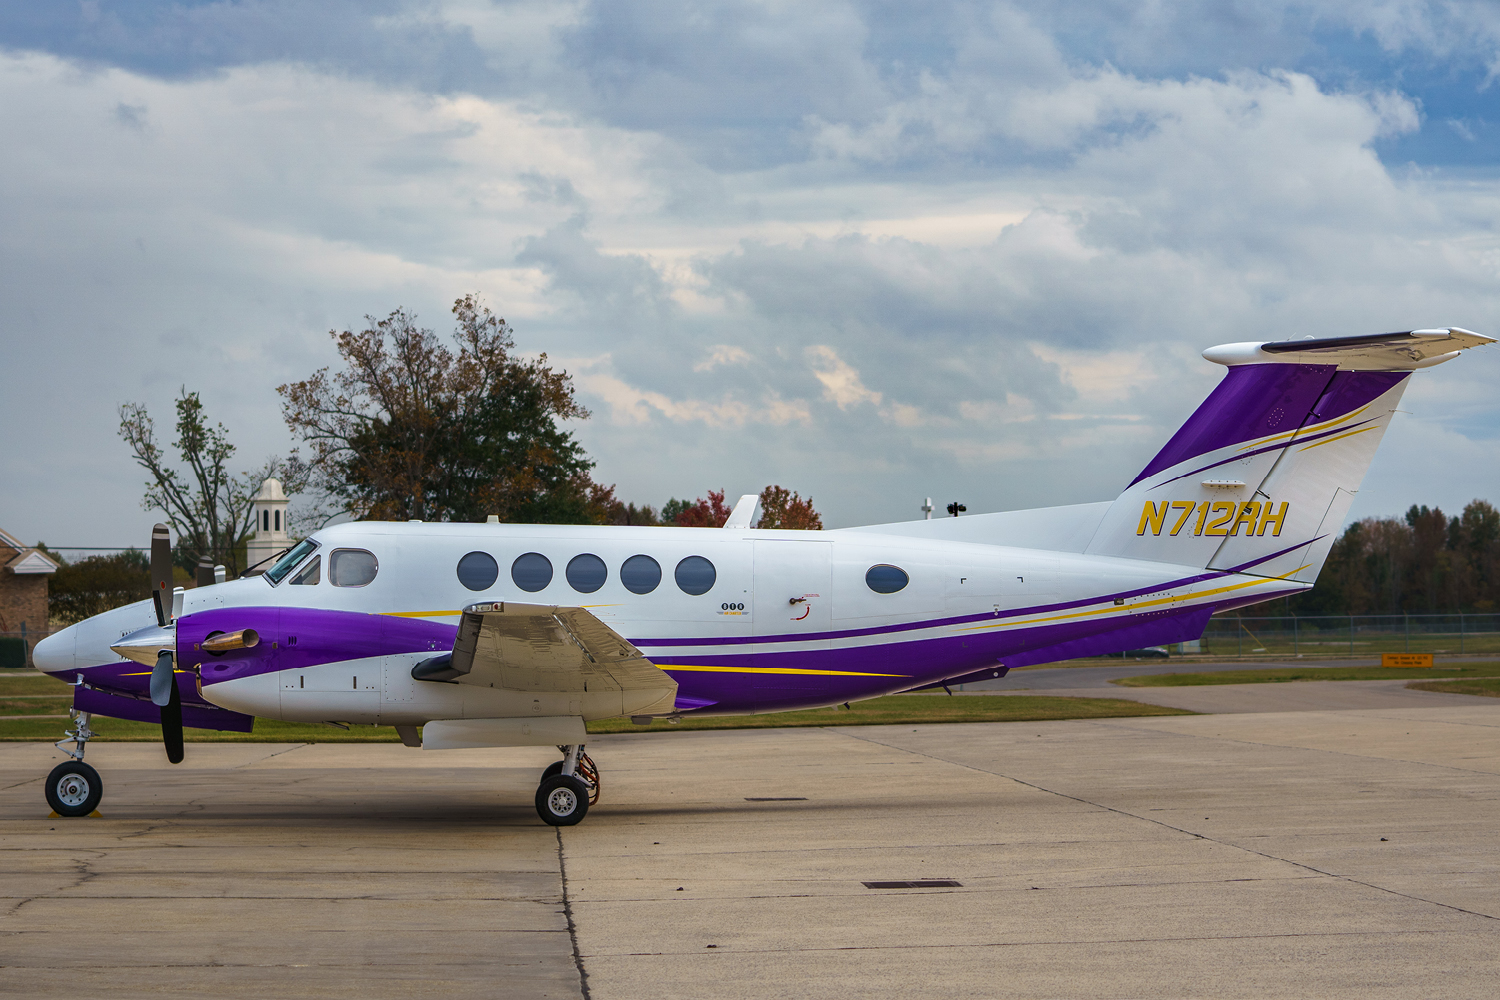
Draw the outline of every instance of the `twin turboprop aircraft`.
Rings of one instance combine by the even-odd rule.
[[[48,775],[45,796],[61,816],[87,815],[100,802],[102,779],[83,759],[93,714],[161,723],[169,760],[183,760],[183,726],[249,732],[254,717],[343,725],[393,725],[408,745],[425,749],[558,745],[564,758],[544,771],[534,801],[549,825],[577,824],[598,796],[600,775],[584,751],[587,721],[626,716],[641,724],[692,716],[752,714],[821,707],[929,686],[998,676],[1017,666],[1199,638],[1211,614],[1311,588],[1412,373],[1494,339],[1455,328],[1214,347],[1203,356],[1229,367],[1225,379],[1118,498],[1110,502],[823,531],[751,530],[755,497],[743,498],[722,530],[613,526],[357,522],[328,527],[303,539],[263,575],[173,593],[168,531],[158,524],[152,543],[153,598],[81,622],[38,643],[33,659],[41,670],[75,684],[71,758]]]

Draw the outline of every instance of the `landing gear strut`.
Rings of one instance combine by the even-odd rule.
[[[544,822],[554,826],[573,826],[583,819],[589,807],[598,801],[600,784],[597,768],[580,745],[559,746],[565,757],[544,770],[535,800],[537,811]]]
[[[69,755],[72,759],[57,766],[49,774],[45,783],[45,796],[49,806],[61,817],[84,817],[95,811],[102,797],[102,780],[95,769],[82,761],[87,742],[96,735],[90,728],[90,714],[76,711],[72,715],[76,727],[54,745]],[[64,744],[74,743],[74,749],[65,749]]]

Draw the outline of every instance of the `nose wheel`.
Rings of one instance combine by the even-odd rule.
[[[75,727],[55,746],[73,758],[54,768],[47,777],[44,790],[47,803],[57,815],[64,817],[83,817],[95,812],[102,798],[102,779],[94,768],[83,761],[86,744],[95,735],[90,726],[91,714],[82,712],[73,712]],[[69,743],[74,744],[71,750],[64,746]]]
[[[599,798],[600,784],[597,768],[592,760],[583,751],[582,745],[560,746],[565,758],[548,766],[544,771],[536,794],[535,803],[538,814],[545,823],[555,826],[569,826],[578,824]]]
[[[89,815],[97,809],[102,797],[102,781],[98,773],[92,766],[77,760],[61,763],[51,771],[46,780],[45,789],[46,800],[55,813],[64,817],[80,817]]]

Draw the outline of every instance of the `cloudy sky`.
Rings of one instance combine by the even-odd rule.
[[[474,290],[512,323],[522,350],[546,353],[573,373],[592,418],[577,427],[602,479],[638,503],[781,484],[812,496],[830,526],[913,518],[924,495],[978,511],[1111,499],[1222,375],[1198,353],[1214,343],[1454,325],[1500,332],[1500,6],[1464,0],[1101,0],[910,4],[827,2],[108,2],[0,7],[0,291],[3,364],[0,527],[59,546],[145,543],[153,516],[139,508],[143,480],[116,434],[118,404],[143,401],[166,426],[179,385],[198,390],[251,466],[292,447],[273,388],[336,360],[327,334],[403,305],[443,332],[453,298]],[[1353,511],[1356,517],[1500,496],[1500,347],[1418,375]]]

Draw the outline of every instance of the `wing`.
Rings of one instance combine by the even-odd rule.
[[[608,714],[666,714],[674,710],[677,683],[625,639],[583,608],[496,602],[470,605],[463,612],[452,653],[422,661],[411,673],[418,680],[449,681],[519,692],[578,694],[582,702],[621,706]],[[586,709],[585,717],[602,717]]]

